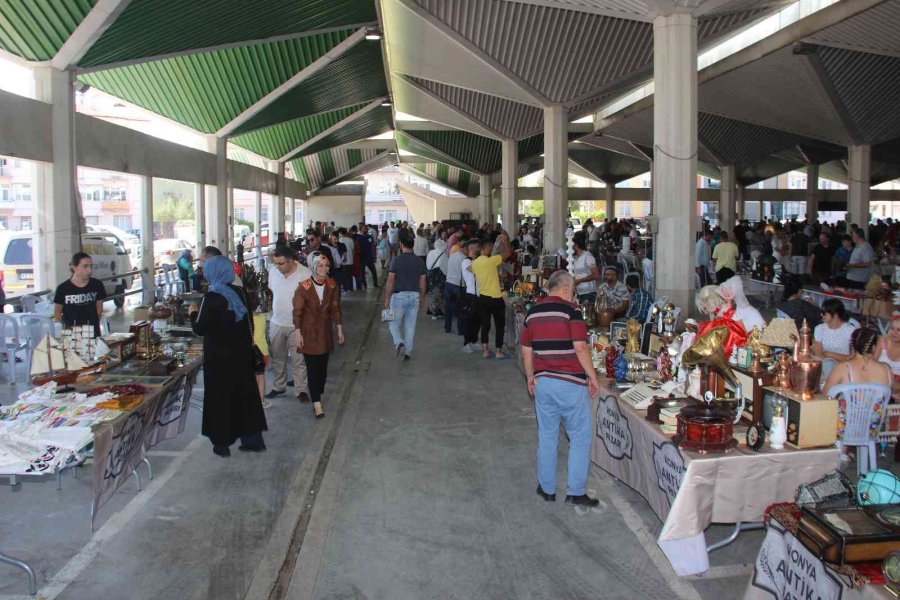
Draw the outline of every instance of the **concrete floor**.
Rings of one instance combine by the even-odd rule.
[[[79,479],[66,475],[61,493],[52,480],[26,481],[16,488],[0,485],[0,551],[28,560],[37,569],[42,598],[217,599],[491,599],[740,598],[762,539],[762,532],[746,532],[733,544],[711,555],[712,570],[703,577],[676,578],[655,543],[661,524],[641,496],[594,468],[588,491],[602,500],[599,508],[583,512],[558,502],[546,504],[534,494],[535,421],[521,374],[513,362],[488,361],[461,352],[457,336],[444,334],[442,324],[420,314],[412,362],[402,363],[394,356],[387,327],[376,320],[381,307],[377,297],[354,294],[344,299],[347,345],[334,353],[325,397],[326,419],[315,421],[311,408],[282,397],[268,411],[267,454],[249,456],[236,451],[228,460],[214,456],[207,440],[198,436],[200,412],[192,409],[185,434],[150,451],[156,477],[139,492],[127,484],[99,513],[96,532],[91,536],[89,518],[91,465],[79,469]],[[25,574],[0,564],[0,600],[22,596],[27,590]],[[712,526],[706,536],[710,542],[726,536],[730,527]],[[563,487],[566,444],[560,444],[560,482]],[[113,318],[113,329],[129,320],[127,314]],[[14,392],[6,386],[0,401]]]

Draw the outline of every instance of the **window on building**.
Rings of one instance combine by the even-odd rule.
[[[85,216],[85,221],[86,225],[99,225],[99,217],[97,216]]]
[[[12,189],[13,201],[30,202],[31,200],[31,186],[26,184],[13,184]]]
[[[261,211],[261,222],[268,222],[269,215],[269,211],[267,207],[263,207]]]
[[[618,213],[618,217],[631,217],[631,206],[629,202],[622,202],[617,205]]]
[[[21,217],[20,222],[20,229],[24,231],[30,231],[32,228],[32,219],[29,215],[29,217]]]
[[[132,229],[132,220],[130,215],[114,215],[114,226],[126,231]]]
[[[0,230],[7,230],[8,228],[8,218],[5,216],[0,216]]]
[[[242,208],[235,208],[234,211],[234,218],[236,219],[245,220],[245,210]]]
[[[127,201],[127,193],[125,188],[117,187],[103,187],[103,200],[107,201],[122,202]]]
[[[0,188],[0,202],[11,202],[11,196],[9,188],[10,187],[4,186]]]

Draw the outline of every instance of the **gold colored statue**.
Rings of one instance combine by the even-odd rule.
[[[759,361],[763,363],[769,362],[771,357],[771,348],[761,342],[761,332],[755,325],[749,333],[746,344],[754,354],[758,355]]]
[[[627,321],[627,335],[626,348],[625,350],[626,354],[640,353],[640,338],[641,324],[636,319],[632,318]]]

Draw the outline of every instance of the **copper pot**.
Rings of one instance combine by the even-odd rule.
[[[609,330],[610,325],[615,319],[615,311],[611,309],[599,309],[596,314],[597,322],[597,328],[603,330]]]

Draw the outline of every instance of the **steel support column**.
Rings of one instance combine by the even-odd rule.
[[[849,223],[857,223],[867,233],[870,216],[871,158],[871,145],[857,145],[848,147],[848,203]]]
[[[548,251],[555,251],[563,246],[565,241],[566,219],[568,212],[567,190],[568,180],[568,121],[566,108],[557,105],[546,107],[544,111],[544,124],[545,128],[544,143],[544,164],[545,168],[544,185],[544,248]]]

